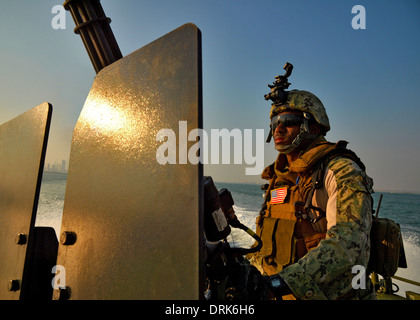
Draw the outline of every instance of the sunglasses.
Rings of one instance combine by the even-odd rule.
[[[276,129],[279,124],[282,124],[282,126],[289,127],[302,124],[303,122],[303,116],[295,114],[278,114],[271,119],[271,127],[273,131]]]

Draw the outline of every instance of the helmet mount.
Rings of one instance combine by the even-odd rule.
[[[271,90],[269,94],[264,95],[265,100],[272,100],[273,105],[280,104],[284,103],[287,98],[287,92],[285,91],[290,85],[288,78],[291,74],[293,69],[293,65],[287,61],[283,69],[286,71],[284,75],[279,75],[275,77],[275,80],[272,85],[268,84],[268,86]],[[266,141],[268,144],[271,140],[275,128],[271,128],[267,137]]]
[[[282,103],[286,100],[287,96],[287,92],[284,90],[287,89],[290,85],[289,81],[288,83],[288,78],[291,74],[293,69],[293,65],[291,63],[287,62],[283,68],[287,72],[283,75],[279,75],[275,77],[276,81],[271,85],[269,84],[268,86],[271,90],[271,92],[265,95],[264,96],[265,100],[272,100],[273,104],[277,104]]]

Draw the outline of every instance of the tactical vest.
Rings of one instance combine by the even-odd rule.
[[[358,157],[351,151],[346,148],[347,142],[343,141],[333,144],[323,140],[311,148],[289,166],[284,155],[279,155],[275,163],[265,169],[262,175],[263,179],[268,179],[270,183],[266,195],[266,200],[257,220],[257,233],[262,240],[263,246],[260,251],[250,257],[252,262],[263,273],[270,275],[275,274],[301,258],[312,249],[316,247],[326,236],[327,226],[325,215],[325,208],[317,208],[312,205],[312,200],[315,190],[322,187],[324,173],[324,169],[333,158],[340,156],[351,158],[364,170],[366,169]]]

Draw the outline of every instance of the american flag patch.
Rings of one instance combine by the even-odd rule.
[[[279,203],[283,203],[287,195],[287,189],[285,186],[284,188],[280,188],[272,190],[271,193],[271,198],[270,203],[273,204]]]

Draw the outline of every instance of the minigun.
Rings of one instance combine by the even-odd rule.
[[[204,216],[205,250],[205,259],[206,287],[204,295],[207,300],[213,299],[217,299],[218,288],[223,285],[223,282],[239,268],[245,267],[249,263],[244,259],[244,255],[259,251],[262,247],[262,242],[256,233],[240,222],[237,217],[233,208],[234,202],[230,191],[224,188],[218,191],[211,177],[207,176],[203,177],[204,193]],[[247,233],[257,241],[256,245],[249,248],[231,247],[226,239],[231,232],[231,227],[241,229]],[[227,294],[224,298],[229,299]],[[216,292],[216,297],[213,293]]]

